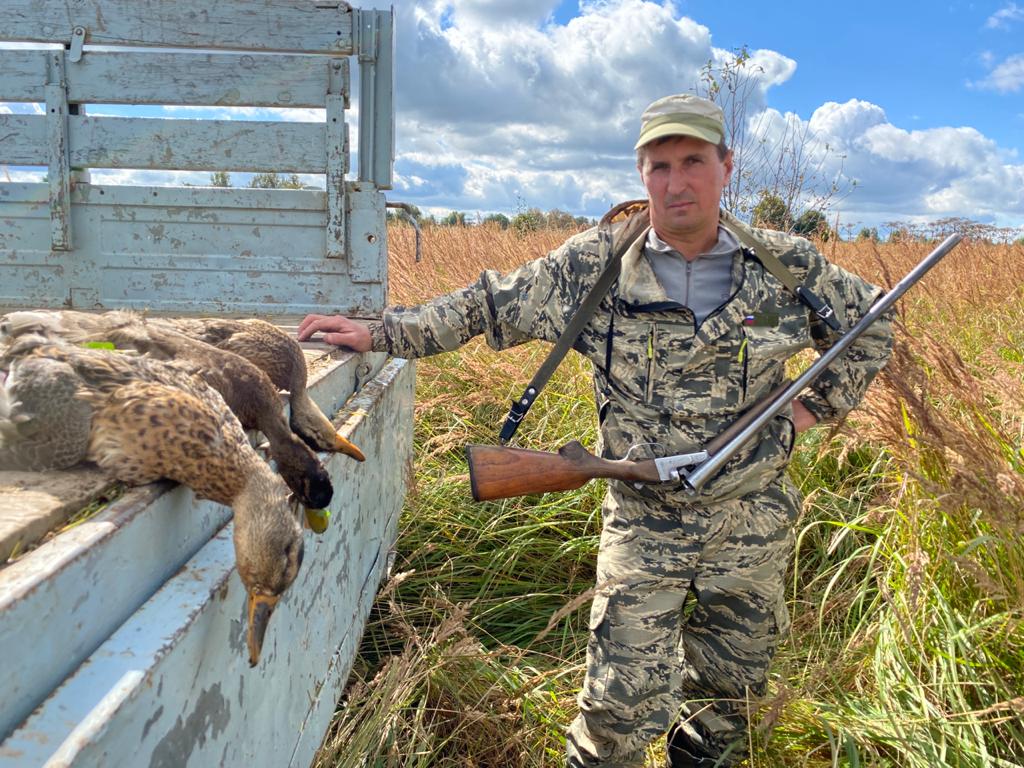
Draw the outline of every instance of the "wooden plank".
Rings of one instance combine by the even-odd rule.
[[[353,12],[346,2],[297,2],[293,0],[175,0],[73,0],[5,0],[3,27],[0,36],[5,40],[70,44],[74,27],[85,27],[87,44],[197,48],[204,49],[241,49],[303,53],[351,54],[353,49]]]
[[[78,168],[118,168],[214,171],[325,173],[325,125],[312,123],[216,120],[189,120],[79,116],[68,115],[69,165]],[[47,165],[50,153],[45,116],[0,114],[0,162],[15,165]]]
[[[50,189],[49,202],[51,225],[51,249],[61,251],[72,250],[72,235],[70,205],[70,193],[71,171],[68,152],[69,143],[68,126],[69,108],[63,83],[64,59],[62,50],[54,58],[55,83],[45,87],[46,103],[47,141],[49,150],[48,171]]]
[[[71,194],[76,250],[68,253],[50,251],[46,184],[0,185],[0,307],[63,307],[69,302],[78,309],[146,308],[167,313],[293,316],[316,312],[373,315],[384,307],[385,287],[383,281],[353,282],[349,264],[365,265],[361,279],[380,275],[386,246],[372,227],[373,203],[381,194],[364,192],[352,198],[353,210],[362,217],[359,237],[349,244],[351,260],[325,258],[326,192],[317,190],[275,190],[199,187],[136,187],[78,184]]]
[[[40,472],[0,471],[0,566],[13,555],[24,553],[55,528],[67,522],[68,518],[99,497],[113,485],[111,479],[94,467],[83,466],[60,471]]]
[[[230,527],[225,528],[123,625],[0,746],[0,766],[53,765],[185,765],[308,766],[330,722],[356,652],[362,629],[394,540],[412,447],[411,418],[414,381],[412,364],[393,359],[346,406],[338,418],[341,430],[364,449],[368,461],[358,465],[343,456],[333,456],[327,464],[337,488],[331,524],[323,535],[307,534],[304,563],[297,580],[286,592],[271,621],[259,666],[249,670],[245,650],[244,590],[235,572]]]
[[[338,61],[344,74],[340,80],[345,98],[349,97],[349,60],[307,56],[266,54],[205,54],[190,52],[124,52],[87,50],[79,62],[69,64],[66,69],[68,100],[73,103],[174,105],[211,105],[237,107],[324,107],[328,86],[328,67]],[[54,51],[15,49],[0,51],[0,101],[43,102],[47,77],[47,59]]]

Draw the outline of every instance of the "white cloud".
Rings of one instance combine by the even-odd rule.
[[[715,46],[711,30],[680,14],[673,3],[638,0],[582,0],[580,15],[563,25],[551,23],[549,13],[556,3],[532,0],[504,22],[497,18],[500,3],[483,0],[433,0],[399,5],[398,14],[397,109],[398,113],[395,199],[407,200],[425,209],[514,212],[525,205],[597,216],[614,202],[643,194],[634,166],[632,147],[643,107],[662,95],[698,89],[702,67],[710,60],[721,66],[733,53]],[[745,70],[753,74],[746,106],[751,126],[777,144],[785,134],[815,136],[809,159],[822,180],[839,177],[844,185],[857,181],[853,193],[841,202],[844,219],[880,221],[957,214],[1016,226],[1024,223],[1020,161],[971,127],[908,130],[890,123],[883,107],[864,100],[823,103],[808,119],[767,108],[769,90],[789,80],[796,70],[797,62],[773,50],[753,50]],[[992,70],[993,81],[1009,86],[1008,61]]]
[[[696,90],[702,68],[709,60],[720,64],[734,55],[713,47],[709,29],[679,14],[672,4],[629,0],[604,0],[581,3],[581,14],[566,24],[543,23],[557,3],[536,0],[506,23],[479,24],[480,19],[508,3],[456,1],[402,5],[398,11],[398,60],[396,64],[400,193],[417,195],[413,202],[440,202],[460,182],[465,195],[448,197],[450,207],[512,210],[517,204],[568,208],[575,213],[598,214],[625,192],[634,196],[641,191],[633,167],[632,147],[644,106],[665,94]],[[795,70],[795,62],[773,51],[754,50],[746,70],[752,74],[749,109],[762,110],[768,88],[787,80]],[[438,172],[437,195],[431,195],[430,184],[410,184],[408,179],[433,179]]]
[[[1020,21],[1024,21],[1024,7],[1018,6],[1015,2],[1010,2],[1004,7],[997,11],[988,18],[985,23],[985,27],[991,29],[1007,29],[1014,23]]]
[[[1015,92],[1024,89],[1024,53],[1012,55],[994,67],[986,77],[973,84],[977,87],[1005,93]]]
[[[845,179],[858,182],[854,192],[839,205],[844,219],[850,221],[867,219],[872,225],[887,220],[905,220],[957,216],[1018,226],[1024,222],[1024,167],[1013,154],[1000,149],[996,143],[972,127],[944,127],[921,130],[906,130],[889,123],[880,107],[865,101],[851,100],[843,104],[828,103],[817,109],[810,121],[819,142],[842,150],[842,171]],[[832,172],[839,172],[839,154],[829,155]]]

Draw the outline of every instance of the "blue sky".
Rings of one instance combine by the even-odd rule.
[[[1024,0],[961,2],[760,3],[691,0],[401,0],[396,3],[396,101],[398,108],[396,182],[388,198],[408,202],[430,212],[514,213],[528,206],[598,216],[614,202],[642,195],[632,150],[643,107],[660,96],[697,89],[701,68],[710,60],[721,66],[743,45],[750,51],[747,135],[775,147],[788,136],[803,136],[818,185],[836,182],[843,193],[826,201],[846,227],[880,226],[889,221],[925,222],[954,215],[1005,227],[1024,227]],[[322,120],[322,111],[308,110],[283,114],[251,109],[244,114],[202,110],[189,117]],[[152,173],[121,171],[93,174],[96,181],[155,181]],[[811,187],[798,204],[810,206],[821,193]],[[362,0],[357,6],[387,8],[391,0]],[[180,173],[175,179],[203,183],[203,178]]]
[[[680,12],[711,28],[714,45],[731,50],[743,45],[774,50],[797,61],[796,71],[788,81],[770,90],[769,105],[808,116],[824,101],[844,102],[853,97],[881,105],[892,123],[907,128],[971,125],[1007,148],[1024,152],[1024,91],[1019,84],[1024,78],[1024,60],[1019,66],[1017,92],[1003,93],[971,85],[984,80],[995,64],[1024,54],[1024,2],[882,2],[863,0],[857,3],[792,2],[778,5],[779,11],[769,13],[761,3],[697,1],[679,3]],[[563,2],[555,15],[561,19],[578,9],[578,2]]]
[[[829,202],[848,226],[960,216],[1010,228],[1024,226],[1024,4],[1000,0],[973,3],[867,2],[856,3],[652,2],[641,0],[522,0],[515,4],[492,0],[424,0],[402,4],[398,12],[400,129],[397,194],[430,209],[505,210],[523,203],[598,216],[612,202],[640,194],[631,149],[643,107],[664,94],[697,88],[701,67],[711,59],[720,64],[741,46],[753,53],[747,115],[752,129],[777,138],[785,126],[801,131],[821,154],[818,170],[822,179],[836,179],[847,193]]]

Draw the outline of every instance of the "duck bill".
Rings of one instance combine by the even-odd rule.
[[[335,433],[333,451],[345,454],[361,462],[365,460],[365,456],[359,448],[339,433]]]
[[[279,600],[279,596],[274,596],[259,594],[250,594],[248,598],[248,627],[247,638],[249,653],[249,661],[250,667],[255,667],[259,661],[268,624],[271,616]]]

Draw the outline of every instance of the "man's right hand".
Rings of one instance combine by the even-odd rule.
[[[328,316],[315,314],[310,314],[303,319],[298,328],[297,336],[299,341],[309,340],[316,333],[321,333],[324,341],[330,344],[346,347],[358,352],[370,351],[372,347],[372,341],[369,329],[363,324],[339,315]]]

